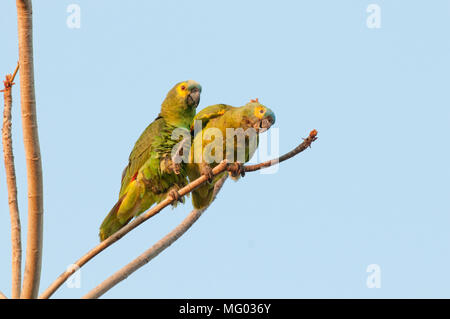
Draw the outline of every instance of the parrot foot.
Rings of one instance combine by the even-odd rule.
[[[212,169],[208,164],[204,163],[203,162],[200,166],[200,172],[201,174],[206,176],[208,180],[208,183],[212,183],[214,178],[214,173],[213,175]]]
[[[181,172],[181,164],[176,161],[176,156],[172,157],[173,158],[166,157],[161,161],[160,165],[161,171],[166,172],[170,174],[172,173],[176,175],[179,175]]]
[[[176,206],[177,202],[183,203],[184,205],[184,198],[179,194],[178,190],[174,189],[173,189],[168,192],[168,196],[172,198],[175,201],[171,204],[175,206]]]
[[[179,175],[181,171],[181,165],[174,162],[173,161],[171,168],[174,174]]]
[[[244,164],[243,164],[239,162],[234,162],[236,163],[232,163],[228,164],[228,171],[230,172],[231,176],[235,178],[240,176],[243,177],[245,176],[245,171]]]

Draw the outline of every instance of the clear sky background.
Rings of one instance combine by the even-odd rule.
[[[179,80],[194,79],[203,85],[200,109],[210,104],[223,103],[239,106],[256,97],[276,112],[281,154],[292,149],[314,128],[319,131],[319,139],[311,149],[281,165],[275,175],[252,173],[237,183],[228,181],[215,203],[186,234],[162,254],[103,296],[107,298],[346,298],[450,297],[450,205],[449,201],[450,73],[450,1],[195,1],[34,1],[34,33],[36,96],[44,179],[44,244],[41,292],[68,266],[97,244],[99,225],[117,199],[121,174],[136,139],[159,112],[160,105],[168,90]],[[176,226],[191,211],[191,204],[168,209],[138,228],[82,268],[80,289],[63,286],[54,296],[60,298],[78,298],[133,259]],[[0,77],[14,70],[18,57],[15,1],[0,2]],[[0,172],[0,290],[10,295],[10,228],[3,163]],[[14,89],[13,131],[24,246],[26,242],[26,177],[17,85]],[[373,2],[381,7],[381,29],[368,29],[366,7]],[[81,29],[67,28],[67,6],[73,2],[81,7]],[[381,268],[381,288],[368,289],[366,268],[373,263]]]

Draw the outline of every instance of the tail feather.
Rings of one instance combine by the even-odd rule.
[[[215,184],[224,176],[227,174],[227,171],[216,176],[211,184],[207,183],[206,183],[198,188],[192,192],[192,202],[195,209],[202,209],[206,207],[211,203],[213,196]]]
[[[108,214],[102,223],[100,227],[100,229],[99,236],[101,241],[103,241],[109,237],[121,228],[128,223],[131,218],[126,221],[125,223],[118,218],[118,212],[121,205],[125,197],[125,195],[123,195],[114,206]]]
[[[192,194],[192,202],[195,209],[202,209],[208,206],[211,202],[214,189],[214,187],[204,187],[193,191]]]

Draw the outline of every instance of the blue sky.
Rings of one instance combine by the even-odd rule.
[[[144,128],[155,118],[166,92],[179,80],[194,79],[203,85],[200,109],[210,104],[223,103],[239,106],[256,97],[275,112],[280,136],[280,153],[291,150],[314,128],[319,131],[319,139],[311,149],[281,165],[276,175],[249,174],[238,183],[228,181],[215,203],[185,235],[161,255],[103,296],[109,298],[374,298],[449,297],[450,233],[449,174],[450,100],[448,86],[450,74],[448,31],[450,27],[450,1],[224,1],[78,1],[34,1],[34,38],[36,94],[45,188],[44,248],[41,292],[65,269],[98,243],[98,226],[117,199],[121,174],[133,145]],[[169,208],[122,239],[81,269],[81,288],[62,287],[54,297],[77,299],[160,239],[190,212],[190,203],[173,210]],[[0,2],[1,49],[0,54],[0,75],[12,72],[18,59],[15,2]],[[2,165],[0,192],[0,290],[10,295],[10,235],[6,188]],[[26,177],[17,86],[14,90],[13,133],[24,244],[26,240]],[[66,24],[68,5],[74,3],[81,7],[81,29],[69,29]],[[381,7],[381,29],[368,29],[366,7],[374,3]],[[373,263],[381,268],[381,289],[368,289],[366,268]]]

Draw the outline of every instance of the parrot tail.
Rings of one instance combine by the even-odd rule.
[[[109,237],[125,225],[131,220],[131,218],[126,221],[125,223],[119,219],[117,214],[124,198],[126,198],[124,194],[114,206],[101,224],[99,233],[100,241],[103,241]]]
[[[208,206],[211,202],[214,189],[214,187],[204,187],[196,190],[192,192],[192,202],[195,209],[202,209]]]

